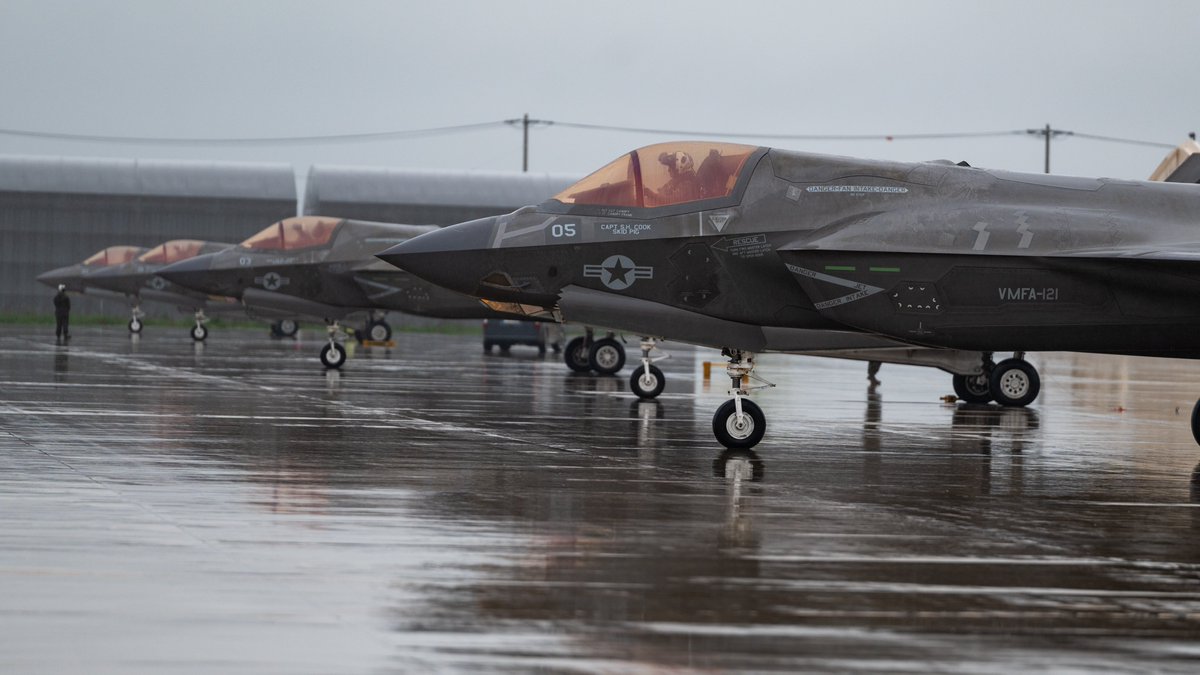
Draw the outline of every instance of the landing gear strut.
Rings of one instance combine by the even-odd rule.
[[[194,326],[190,329],[190,335],[195,342],[203,342],[208,337],[208,330],[205,325],[208,319],[205,315],[202,309],[197,309],[194,316],[195,320]]]
[[[720,406],[714,415],[712,424],[714,435],[721,444],[730,449],[750,449],[761,441],[766,429],[765,416],[759,407],[747,398],[749,392],[758,389],[774,387],[775,385],[753,374],[754,366],[754,355],[737,350],[726,350],[722,351],[730,359],[725,371],[731,380],[730,394],[734,397]],[[745,386],[748,378],[763,383],[755,386]]]
[[[144,313],[140,309],[140,305],[134,305],[131,310],[131,319],[128,324],[128,329],[131,334],[135,335],[140,334],[144,326],[142,319]]]
[[[665,386],[665,377],[660,368],[651,364],[670,357],[669,353],[655,357],[651,357],[651,353],[657,348],[655,339],[648,337],[644,337],[640,345],[642,353],[640,364],[632,373],[630,379],[630,390],[640,398],[645,399],[655,399],[663,390]]]
[[[323,365],[328,369],[339,369],[345,362],[347,357],[345,347],[337,341],[337,337],[341,333],[341,329],[337,321],[333,321],[327,323],[328,339],[328,343],[320,350],[320,359]]]

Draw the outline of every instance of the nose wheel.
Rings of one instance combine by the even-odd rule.
[[[190,335],[194,342],[201,342],[205,341],[208,335],[208,330],[205,325],[207,318],[201,309],[195,312],[195,322],[190,331]]]
[[[665,386],[665,377],[661,370],[652,363],[669,358],[669,354],[652,357],[651,354],[658,348],[655,338],[642,338],[641,345],[642,356],[639,364],[631,374],[630,381],[630,390],[641,399],[652,399],[657,397],[663,390]]]
[[[141,333],[144,327],[142,319],[144,313],[140,310],[140,306],[134,305],[131,310],[131,318],[128,324],[128,329],[131,335],[137,335]]]
[[[762,439],[766,430],[765,416],[759,406],[747,398],[750,391],[776,386],[753,374],[754,366],[754,355],[736,350],[724,350],[730,360],[726,367],[726,372],[731,380],[730,394],[734,397],[720,406],[714,414],[712,425],[714,436],[724,447],[732,449],[748,449],[757,445]],[[762,384],[747,387],[746,382],[751,379]]]
[[[328,338],[328,343],[320,350],[320,360],[326,369],[340,369],[344,364],[347,358],[347,353],[345,348],[337,339],[341,332],[341,328],[336,320],[327,324]]]

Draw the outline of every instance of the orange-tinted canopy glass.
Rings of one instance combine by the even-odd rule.
[[[758,148],[746,145],[699,141],[655,144],[641,148],[619,158],[553,197],[564,204],[636,207],[649,208],[680,204],[729,196],[735,187],[747,160]]]
[[[153,248],[138,258],[142,262],[153,264],[164,265],[194,257],[199,254],[205,242],[198,240],[172,240]]]
[[[241,243],[244,248],[258,250],[294,250],[326,245],[331,239],[341,221],[337,219],[312,216],[305,216],[286,219],[273,224]]]
[[[118,265],[130,262],[145,250],[141,248],[132,246],[112,246],[98,252],[84,261],[83,265],[88,266],[105,267]]]

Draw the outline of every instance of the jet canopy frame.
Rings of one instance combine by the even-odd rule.
[[[147,264],[166,265],[182,260],[192,258],[200,254],[206,242],[200,240],[171,240],[152,248],[147,252],[138,257],[139,261]]]
[[[627,211],[630,215],[652,211],[656,216],[730,206],[737,203],[758,161],[769,149],[763,147],[712,141],[676,141],[645,146],[625,154],[559,193],[543,204],[542,211],[586,214],[594,211],[604,216]]]
[[[89,267],[109,267],[124,264],[132,261],[141,254],[145,252],[144,248],[133,246],[112,246],[104,249],[84,260],[82,264]]]
[[[344,221],[340,219],[316,216],[301,216],[278,221],[242,242],[239,246],[246,249],[264,251],[288,251],[324,247],[332,241]]]

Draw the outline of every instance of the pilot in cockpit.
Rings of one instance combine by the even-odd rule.
[[[666,166],[670,177],[668,182],[664,184],[659,193],[664,203],[671,204],[689,202],[700,198],[700,187],[692,157],[686,151],[661,152],[657,161]]]

